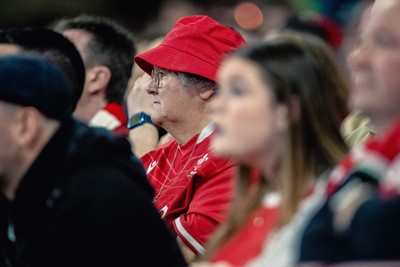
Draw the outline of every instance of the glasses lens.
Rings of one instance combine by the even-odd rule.
[[[154,67],[152,71],[152,75],[151,76],[153,81],[157,88],[161,87],[160,86],[161,78],[161,73],[159,69],[155,67]]]

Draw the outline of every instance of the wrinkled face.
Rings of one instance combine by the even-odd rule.
[[[359,109],[372,119],[373,123],[380,124],[384,127],[389,124],[400,115],[400,18],[400,1],[396,0],[380,0],[375,2],[371,12],[362,26],[361,42],[349,57],[348,62],[352,72],[352,76],[354,83],[354,88],[351,93],[351,101],[350,105],[355,108]]]
[[[153,122],[164,127],[168,132],[168,126],[172,123],[186,120],[190,112],[196,112],[196,102],[198,98],[198,91],[194,88],[185,88],[182,83],[177,74],[161,68],[153,67],[152,80],[147,88],[147,92],[153,96],[153,109],[152,118]]]
[[[257,164],[264,164],[265,161],[270,163],[276,162],[278,157],[283,138],[287,129],[285,119],[287,113],[283,114],[286,107],[276,102],[271,88],[261,76],[259,68],[252,62],[236,57],[232,57],[224,62],[221,67],[218,74],[218,80],[220,88],[215,98],[211,103],[212,117],[216,130],[212,140],[212,148],[215,153],[221,156],[233,158],[244,163]],[[266,166],[255,166],[264,168]]]

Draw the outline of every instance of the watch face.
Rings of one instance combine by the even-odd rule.
[[[134,114],[132,117],[131,115],[130,121],[132,125],[140,122],[142,117],[142,113],[138,113]]]
[[[129,119],[128,124],[128,128],[131,129],[141,125],[145,123],[152,123],[150,116],[142,112],[132,115]]]
[[[133,115],[129,118],[128,124],[128,128],[130,129],[135,127],[141,124],[142,123],[143,123],[142,117],[142,113],[137,113]]]

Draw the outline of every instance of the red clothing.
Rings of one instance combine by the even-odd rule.
[[[279,197],[274,193],[271,195],[267,195],[263,205],[256,209],[237,234],[222,246],[212,258],[211,262],[223,261],[228,262],[234,266],[243,266],[252,259],[259,255],[268,236],[274,229],[276,226],[279,214]]]
[[[174,139],[164,145],[144,155],[141,159],[147,171],[148,178],[155,190],[154,202],[164,220],[191,249],[198,254],[204,251],[203,246],[210,235],[222,220],[230,203],[233,185],[233,163],[229,160],[219,158],[212,154],[209,146],[212,130],[207,126],[201,133],[193,137],[185,145],[179,145]]]
[[[99,127],[104,127],[114,132],[113,133],[127,137],[129,136],[129,131],[127,127],[127,119],[125,111],[122,105],[112,102],[114,103],[109,103],[101,110],[96,113],[89,123],[89,125]]]
[[[309,221],[302,235],[299,257],[300,266],[329,266],[333,265],[348,266],[399,266],[400,237],[400,176],[400,120],[386,131],[369,140],[364,144],[354,148],[330,174],[322,204]]]

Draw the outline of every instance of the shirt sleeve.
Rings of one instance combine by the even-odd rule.
[[[195,185],[193,197],[188,208],[187,212],[176,218],[172,223],[176,233],[188,247],[198,254],[201,254],[204,250],[204,244],[215,229],[223,220],[230,204],[232,194],[233,182],[233,167],[229,162],[219,167],[215,167],[219,165],[210,164],[209,171],[213,171],[214,175],[209,175],[207,170],[198,174],[201,177],[193,177],[199,181]]]

